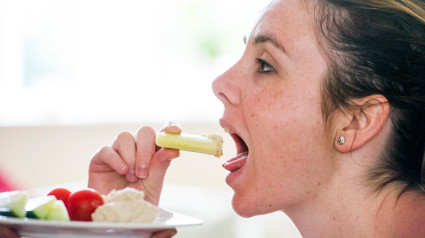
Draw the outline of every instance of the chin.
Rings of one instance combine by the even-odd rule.
[[[276,203],[271,202],[270,200],[259,197],[254,194],[243,193],[243,194],[235,192],[232,199],[232,206],[234,211],[240,216],[245,218],[249,218],[254,216],[268,214],[277,211],[282,211],[281,207]]]
[[[232,205],[233,209],[238,215],[242,217],[247,218],[258,215],[260,215],[257,210],[258,207],[260,207],[251,201],[249,201],[240,196],[241,195],[234,194],[232,201]]]

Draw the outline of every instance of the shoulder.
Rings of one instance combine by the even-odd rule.
[[[420,191],[410,191],[405,194],[401,195],[394,208],[393,224],[394,232],[395,232],[394,237],[425,237],[425,193]]]

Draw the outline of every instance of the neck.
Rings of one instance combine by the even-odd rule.
[[[375,148],[383,148],[388,134],[389,126],[386,133],[382,133],[361,148],[347,153],[339,153],[326,159],[332,163],[326,168],[330,168],[326,181],[317,191],[312,191],[313,195],[283,210],[291,219],[305,238],[314,237],[425,237],[425,214],[422,210],[425,206],[425,192],[413,189],[405,190],[406,186],[401,184],[389,185],[377,191],[373,184],[367,180],[371,168],[378,162],[381,152]]]
[[[285,210],[285,212],[293,221],[303,236],[304,237],[341,237],[342,233],[346,237],[384,237],[385,232],[391,232],[392,217],[393,213],[387,211],[393,209],[396,203],[401,190],[394,187],[375,192],[367,186],[365,186],[365,182],[354,178],[364,178],[364,175],[360,176],[354,171],[334,175],[333,179],[318,194],[315,198]]]

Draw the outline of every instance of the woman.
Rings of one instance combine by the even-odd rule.
[[[275,0],[267,7],[249,36],[243,56],[234,66],[214,81],[213,90],[218,99],[224,104],[225,110],[220,123],[235,140],[237,155],[222,166],[231,172],[225,180],[234,191],[232,204],[235,211],[242,216],[249,217],[281,210],[291,218],[304,237],[425,237],[425,212],[421,211],[425,204],[423,160],[425,137],[425,2],[417,0],[313,0]],[[164,175],[170,161],[178,156],[178,151],[159,148],[154,145],[155,133],[152,128],[144,127],[134,136],[128,133],[121,133],[110,147],[103,147],[92,159],[89,171],[89,186],[104,193],[116,188],[130,186],[145,190],[149,201],[158,204]],[[179,133],[180,127],[168,124],[163,130]]]

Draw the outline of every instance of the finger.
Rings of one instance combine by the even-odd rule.
[[[127,180],[131,182],[136,182],[138,179],[135,172],[135,164],[136,158],[135,160],[136,147],[134,137],[131,133],[127,132],[121,132],[117,137],[113,143],[112,147],[121,157],[125,162],[127,164],[128,168],[126,175]]]
[[[151,238],[170,238],[174,236],[175,234],[176,236],[177,230],[175,229],[169,229],[167,230],[159,231],[152,234]]]
[[[169,133],[178,134],[182,132],[182,128],[180,124],[176,122],[170,121],[166,123],[165,123],[161,129],[160,130],[161,132],[164,131]]]
[[[159,204],[159,199],[161,192],[165,175],[171,161],[179,156],[179,150],[169,149],[164,149],[164,148],[157,151],[151,161],[149,171],[149,175],[146,179],[142,180],[143,186],[145,187],[144,192],[145,190],[146,195],[145,199],[155,205]]]
[[[89,171],[98,172],[109,172],[113,170],[120,174],[124,174],[128,171],[128,167],[126,163],[117,152],[110,147],[109,146],[105,146],[96,152],[93,156],[90,163],[89,167]]]
[[[0,237],[3,238],[3,237],[6,238],[19,238],[20,236],[12,230],[6,227],[0,227]]]
[[[164,149],[159,150],[154,156],[151,162],[151,166],[150,169],[151,173],[149,177],[149,181],[150,180],[158,181],[163,179],[171,161],[172,160],[180,155],[180,151],[178,150],[172,149],[168,149],[162,148]]]
[[[137,177],[142,178],[146,178],[149,173],[149,167],[156,150],[155,138],[156,134],[154,130],[150,127],[141,127],[136,134],[136,173]]]

